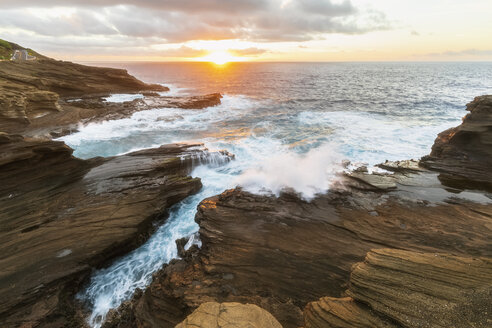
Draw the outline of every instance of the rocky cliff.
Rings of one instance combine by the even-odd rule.
[[[459,126],[445,131],[439,134],[435,142],[430,155],[423,158],[421,163],[427,167],[441,172],[441,180],[445,183],[453,186],[462,185],[469,188],[484,188],[492,191],[492,96],[482,96],[475,98],[472,102],[467,105],[467,109],[470,113],[463,118],[463,123]]]
[[[152,229],[152,221],[166,218],[168,208],[193,193],[197,192],[201,186],[200,180],[187,176],[197,158],[207,158],[206,150],[197,149],[197,145],[173,144],[154,149],[140,151],[117,157],[82,160],[72,157],[72,150],[62,143],[45,139],[31,139],[16,135],[0,134],[0,248],[0,327],[33,326],[61,326],[73,320],[74,315],[72,295],[94,267],[104,265],[107,261],[136,247],[147,238]]]
[[[68,62],[58,61],[49,58],[43,57],[33,61],[0,61],[0,130],[6,131],[21,127],[40,117],[63,109],[59,103],[59,99],[68,96],[81,96],[91,94],[107,94],[117,92],[136,92],[148,90],[164,91],[168,89],[159,85],[149,85],[142,82],[130,75],[124,70],[108,68],[86,66]]]
[[[199,109],[220,104],[221,94],[191,97],[167,97],[157,93],[170,90],[166,87],[154,84],[147,84],[128,74],[126,70],[110,68],[87,66],[64,61],[57,61],[35,53],[38,59],[30,61],[0,61],[0,131],[33,136],[58,136],[69,133],[75,129],[79,123],[86,123],[96,120],[121,118],[130,115],[136,111],[161,107],[176,107],[188,109]],[[122,103],[105,102],[104,97],[113,93],[142,93],[146,99]],[[1,40],[13,49],[25,49],[21,46]],[[5,49],[0,42],[0,50]]]

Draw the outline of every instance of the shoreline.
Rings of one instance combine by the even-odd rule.
[[[443,203],[427,198],[426,193],[435,193],[438,188],[449,193],[471,188],[488,190],[482,194],[490,199],[490,150],[476,141],[488,138],[489,119],[492,115],[492,96],[477,97],[469,106],[471,113],[460,127],[442,132],[430,155],[417,164],[404,162],[381,164],[394,171],[392,176],[366,173],[363,169],[342,176],[341,180],[327,195],[320,195],[307,203],[294,194],[285,191],[278,197],[253,195],[238,188],[201,201],[196,218],[203,246],[183,250],[183,240],[178,242],[179,260],[173,260],[156,273],[150,286],[111,313],[105,327],[132,327],[137,324],[153,326],[175,326],[204,301],[253,303],[267,310],[286,327],[316,327],[310,321],[316,314],[327,320],[333,320],[316,307],[323,302],[333,304],[339,300],[325,299],[318,304],[311,303],[324,296],[338,298],[348,287],[349,303],[339,303],[360,310],[361,303],[369,303],[382,322],[401,319],[366,300],[353,289],[350,267],[379,254],[390,254],[409,263],[411,274],[425,275],[410,264],[431,253],[447,254],[451,262],[457,257],[491,257],[486,243],[489,236],[490,204],[479,204],[446,196]],[[10,221],[6,233],[11,243],[22,235],[26,244],[38,237],[43,247],[38,248],[39,266],[51,264],[57,279],[28,286],[20,293],[7,289],[18,274],[11,275],[2,289],[9,301],[20,300],[0,315],[0,320],[8,324],[23,323],[44,327],[64,321],[83,326],[83,314],[72,298],[91,268],[105,266],[125,249],[134,249],[150,236],[140,229],[119,246],[104,246],[95,257],[73,247],[68,248],[42,240],[50,228],[67,234],[74,219],[92,220],[98,211],[114,213],[100,219],[89,236],[104,236],[108,225],[118,231],[128,212],[118,218],[122,203],[114,204],[117,197],[130,197],[124,210],[132,213],[133,220],[140,220],[143,212],[133,204],[146,204],[146,227],[172,205],[198,191],[200,182],[189,177],[196,152],[181,145],[167,145],[108,158],[96,158],[85,161],[72,157],[72,149],[59,142],[28,137],[43,135],[53,137],[71,133],[72,124],[125,117],[137,111],[165,106],[195,110],[220,103],[221,94],[201,96],[171,97],[148,93],[143,98],[121,103],[106,103],[100,96],[88,97],[74,103],[50,95],[42,100],[62,107],[40,118],[29,118],[29,127],[14,131],[25,133],[25,137],[0,133],[0,146],[9,151],[2,163],[4,191],[15,196],[0,197]],[[67,273],[56,271],[61,262],[71,260],[76,254],[79,267]],[[20,190],[15,195],[8,190],[19,184],[15,176],[24,177],[29,190]],[[426,185],[426,173],[440,176],[440,187]],[[71,198],[100,207],[92,213],[72,202]],[[76,223],[69,234],[83,240],[88,236]],[[37,199],[42,205],[23,209],[20,205]],[[176,183],[186,190],[176,195],[169,182]],[[471,133],[478,136],[472,145],[463,142]],[[47,217],[47,213],[54,217],[34,225],[28,221]],[[45,165],[45,173],[35,173],[32,169],[36,165]],[[468,219],[467,225],[454,220],[460,215]],[[469,319],[481,324],[483,317],[477,316]],[[62,172],[67,176],[66,181],[56,178]],[[31,252],[28,245],[20,245],[25,252]],[[388,247],[399,251],[375,251]],[[162,203],[163,192],[170,200]],[[40,277],[26,279],[32,284]],[[106,252],[107,247],[113,247],[116,252]],[[442,312],[443,318],[449,318],[449,312]],[[115,242],[112,235],[104,242]],[[424,217],[432,217],[434,221],[426,222]],[[23,193],[31,197],[19,200]],[[302,313],[307,303],[310,311]],[[4,248],[7,254],[13,246]],[[222,153],[230,160],[231,154]]]

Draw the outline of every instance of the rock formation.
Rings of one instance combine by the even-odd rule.
[[[380,327],[433,327],[437,328],[454,327],[458,328],[479,327],[489,327],[492,323],[492,258],[461,257],[448,254],[414,252],[391,249],[379,249],[370,251],[363,262],[354,265],[350,278],[350,286],[347,293],[350,297],[338,299],[326,297],[307,305],[305,312],[305,328]]]
[[[89,94],[107,94],[117,92],[135,92],[147,90],[167,91],[168,89],[159,85],[148,85],[129,75],[125,70],[108,68],[86,66],[67,62],[58,61],[44,57],[35,61],[25,61],[21,62],[5,61],[0,62],[0,129],[4,131],[24,125],[36,118],[61,109],[58,101],[59,97],[76,96],[81,96]]]
[[[283,328],[271,314],[255,305],[251,304],[229,303],[223,303],[209,302],[201,305],[181,323],[176,326],[176,328]]]
[[[482,328],[490,323],[490,277],[492,250],[490,246],[492,207],[491,194],[464,190],[442,185],[438,179],[439,173],[421,167],[417,161],[385,162],[380,166],[394,173],[370,175],[362,170],[343,176],[330,192],[307,203],[288,191],[279,197],[254,195],[238,189],[230,190],[200,202],[196,219],[200,226],[201,249],[193,248],[155,274],[151,285],[131,301],[125,310],[131,320],[125,324],[108,323],[108,327],[173,327],[204,302],[235,302],[255,304],[270,312],[285,328],[302,326],[306,316],[306,327],[418,327],[465,326],[466,320]],[[490,178],[489,168],[477,165],[472,177],[463,172],[462,178],[475,179],[479,173]],[[466,150],[484,150],[485,142],[473,147],[474,140],[486,140],[487,130],[482,130],[485,139],[472,138]],[[484,111],[490,114],[492,107],[479,107]],[[372,251],[386,247],[392,250]],[[351,267],[366,258],[365,263]],[[305,315],[301,312],[309,302]],[[463,127],[470,123],[466,118]],[[434,168],[427,160],[428,167]]]
[[[422,164],[427,167],[441,172],[440,179],[445,183],[453,186],[460,185],[470,188],[484,188],[492,191],[492,95],[477,97],[467,105],[467,109],[470,113],[463,118],[463,122],[460,126],[449,129],[439,134],[432,148],[431,154],[422,159]]]
[[[340,297],[346,289],[351,266],[356,262],[361,261],[370,249],[384,247],[433,252],[449,252],[482,256],[492,256],[492,251],[489,246],[491,206],[455,200],[451,204],[426,202],[422,200],[413,202],[401,200],[396,194],[366,192],[334,193],[316,198],[310,203],[305,202],[293,195],[285,194],[278,198],[254,195],[238,190],[232,190],[202,201],[197,215],[203,247],[198,253],[187,255],[184,260],[172,262],[155,276],[152,284],[134,303],[135,321],[145,327],[170,327],[180,321],[191,310],[208,301],[253,303],[272,313],[285,327],[299,327],[302,323],[302,310],[307,303],[323,296]]]
[[[32,61],[0,61],[0,131],[15,134],[20,134],[34,136],[58,136],[69,133],[75,129],[78,123],[86,123],[96,120],[121,118],[130,115],[136,111],[161,107],[169,107],[191,109],[199,109],[220,104],[221,95],[217,93],[203,96],[187,97],[165,97],[153,91],[168,91],[169,88],[155,84],[147,84],[128,74],[126,70],[120,69],[87,66],[63,61],[57,61],[36,53],[37,59]],[[103,97],[114,93],[141,93],[146,97],[142,100],[116,104],[103,101]],[[25,49],[18,45],[3,41],[14,49]]]
[[[88,276],[92,268],[101,266],[109,260],[134,248],[145,240],[152,229],[152,221],[165,218],[169,207],[200,189],[201,184],[199,179],[187,176],[196,158],[206,158],[195,145],[173,144],[154,149],[140,151],[117,157],[82,160],[72,157],[72,150],[61,142],[39,139],[31,139],[16,135],[0,134],[0,240],[0,322],[2,327],[15,327],[23,324],[35,326],[39,324],[53,325],[58,320],[65,322],[72,316],[71,297],[83,279]]]

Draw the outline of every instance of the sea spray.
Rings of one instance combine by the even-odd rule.
[[[330,187],[335,178],[337,172],[342,171],[341,161],[341,157],[333,144],[325,144],[318,148],[312,149],[305,154],[300,154],[287,150],[281,153],[275,154],[267,158],[257,167],[251,168],[247,170],[235,180],[238,185],[242,186],[245,190],[253,193],[266,194],[272,193],[278,196],[282,190],[291,189],[299,193],[302,198],[309,200],[313,198],[317,194],[325,193]]]

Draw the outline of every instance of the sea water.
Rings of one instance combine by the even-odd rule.
[[[77,296],[88,305],[91,312],[89,322],[94,327],[99,327],[109,310],[129,299],[137,288],[144,288],[150,283],[152,274],[177,255],[175,239],[192,236],[190,243],[200,244],[197,225],[194,221],[197,206],[201,200],[238,185],[251,192],[277,195],[285,188],[292,188],[307,200],[327,191],[341,168],[342,160],[347,159],[356,165],[372,165],[388,160],[417,159],[429,152],[437,134],[450,127],[458,125],[465,114],[465,104],[478,95],[492,93],[492,63],[234,63],[221,66],[205,63],[118,63],[109,66],[126,68],[133,74],[147,82],[158,83],[171,87],[169,94],[174,96],[219,92],[224,94],[220,105],[199,110],[161,108],[134,113],[131,117],[81,126],[77,133],[60,138],[76,150],[74,154],[79,157],[110,156],[169,143],[189,141],[204,143],[210,150],[226,149],[237,156],[234,161],[197,166],[191,174],[202,179],[203,187],[199,193],[186,199],[172,208],[169,217],[146,243],[132,252],[116,260],[108,267],[94,272],[89,283]],[[117,102],[134,99],[140,95],[119,95],[106,99]]]

